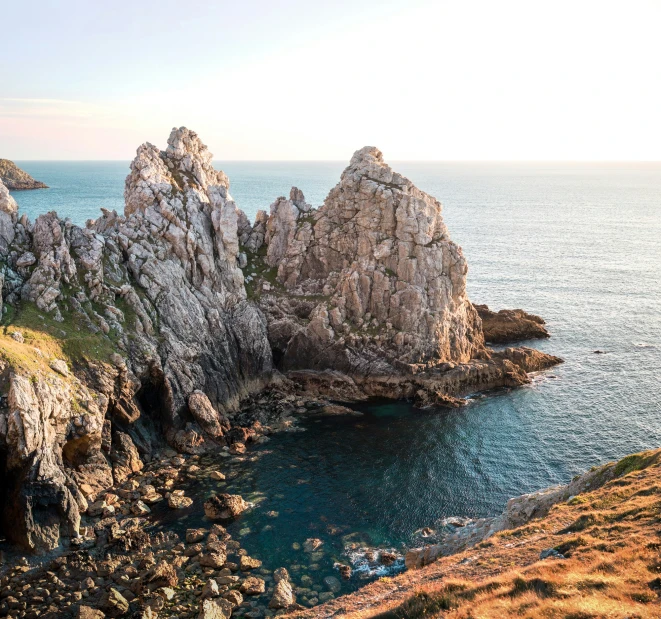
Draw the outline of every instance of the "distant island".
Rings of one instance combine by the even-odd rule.
[[[11,191],[49,188],[46,184],[36,180],[26,172],[22,170],[11,161],[7,159],[0,159],[0,181]]]

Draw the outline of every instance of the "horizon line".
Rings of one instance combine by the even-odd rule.
[[[479,163],[502,164],[506,163],[531,164],[576,163],[604,163],[659,164],[661,159],[654,160],[644,159],[524,159],[389,159],[388,161],[395,163]],[[347,159],[215,159],[211,162],[242,163],[346,163]],[[134,159],[56,159],[34,158],[27,159],[23,158],[12,159],[6,158],[7,160],[15,162],[65,162],[75,163],[96,162],[103,163],[118,162],[130,162]]]

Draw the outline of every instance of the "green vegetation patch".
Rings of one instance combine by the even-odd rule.
[[[635,471],[641,471],[657,461],[658,457],[658,452],[641,452],[641,453],[630,455],[620,460],[615,466],[614,473],[616,477],[620,477]]]
[[[35,371],[36,366],[46,364],[54,358],[62,358],[73,363],[83,360],[100,361],[107,361],[116,348],[112,339],[101,332],[94,333],[72,312],[63,313],[63,322],[57,322],[50,314],[41,311],[32,303],[24,302],[6,313],[0,332],[0,354],[13,366]],[[19,343],[10,336],[15,331],[20,332],[24,339],[24,343]]]

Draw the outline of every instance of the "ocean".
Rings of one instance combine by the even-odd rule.
[[[337,559],[344,549],[326,530],[329,522],[346,531],[356,532],[371,543],[402,547],[416,529],[449,515],[476,517],[499,514],[509,497],[564,482],[590,467],[644,449],[661,447],[661,164],[515,163],[434,163],[390,162],[393,168],[442,201],[450,236],[462,247],[469,263],[468,290],[471,299],[495,309],[519,307],[546,318],[552,338],[527,344],[564,358],[565,363],[537,376],[529,387],[476,396],[461,410],[416,411],[405,403],[374,403],[363,407],[364,417],[304,421],[305,433],[279,434],[260,450],[257,462],[237,474],[227,487],[262,497],[264,501],[236,524],[248,549],[277,567],[301,560],[291,545],[316,535],[326,540],[330,553],[319,574],[329,574],[331,556]],[[129,164],[116,162],[30,162],[16,163],[52,189],[15,193],[20,210],[32,217],[52,209],[78,223],[97,216],[100,207],[123,210],[123,182]],[[251,218],[295,185],[303,190],[309,203],[319,205],[344,168],[343,162],[227,162],[220,166],[230,177],[233,199]],[[183,517],[182,523],[199,521],[201,502]],[[278,511],[280,518],[266,518],[266,511]]]

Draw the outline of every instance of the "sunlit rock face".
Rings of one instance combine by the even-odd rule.
[[[466,294],[467,265],[460,248],[451,241],[441,215],[441,203],[387,166],[379,149],[367,146],[356,153],[319,210],[299,207],[306,202],[301,194],[296,200],[280,198],[272,205],[267,227],[267,264],[277,268],[277,279],[284,287],[295,306],[297,300],[316,301],[303,322],[297,318],[302,311],[287,311],[287,307],[271,308],[271,336],[282,351],[282,368],[330,368],[362,373],[385,372],[398,364],[466,362],[484,349],[480,320]]]
[[[70,373],[62,359],[42,363],[38,354],[32,368],[24,363],[0,363],[0,378],[9,385],[10,396],[0,410],[0,472],[10,481],[3,490],[11,506],[4,511],[3,524],[13,542],[35,553],[56,548],[61,536],[77,535],[80,511],[88,508],[79,488],[80,484],[99,492],[138,470],[154,448],[167,442],[182,452],[198,453],[221,442],[228,412],[237,411],[241,399],[262,388],[271,379],[272,361],[265,319],[259,309],[247,300],[242,272],[237,263],[239,251],[238,226],[243,217],[230,197],[228,177],[211,166],[212,155],[194,132],[184,128],[173,130],[164,151],[148,143],[139,147],[126,182],[124,216],[108,211],[82,229],[52,212],[43,214],[32,225],[25,216],[18,219],[16,202],[0,184],[0,272],[3,282],[3,302],[35,314],[31,328],[38,333],[49,327],[64,351],[75,332],[86,333],[93,349],[108,351],[102,356],[85,349],[68,358],[74,371]],[[36,356],[35,349],[17,333],[15,357]]]

